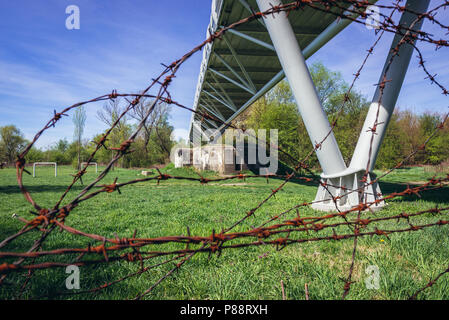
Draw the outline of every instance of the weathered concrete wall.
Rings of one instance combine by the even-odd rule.
[[[175,151],[174,161],[175,167],[193,166],[200,170],[212,170],[223,174],[227,174],[235,172],[235,147],[218,144],[209,145],[193,148],[180,148]]]
[[[192,158],[193,154],[191,148],[179,148],[175,150],[174,151],[174,159],[173,161],[176,169],[177,168],[187,166],[191,166],[192,164]]]
[[[198,169],[203,170],[210,170],[226,174],[230,173],[235,172],[235,149],[231,146],[216,144],[218,145],[209,145],[198,148],[193,148],[193,166]]]
[[[255,173],[262,174],[271,174],[276,173],[268,170],[270,166],[269,159],[264,148],[259,148],[255,143],[246,143],[243,145],[238,145],[236,149],[233,146],[221,144],[212,144],[201,147],[191,148],[177,148],[172,159],[176,167],[192,166],[200,170],[210,170],[218,172],[222,174],[232,174],[242,170],[250,170]]]

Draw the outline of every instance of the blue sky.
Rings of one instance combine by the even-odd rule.
[[[157,75],[162,69],[161,62],[168,64],[204,40],[210,15],[210,0],[171,1],[139,0],[126,1],[120,0],[48,0],[44,1],[21,0],[17,1],[1,1],[0,6],[0,126],[14,124],[21,129],[27,139],[31,139],[52,115],[54,109],[59,110],[76,102],[102,95],[116,89],[120,92],[135,92],[145,87],[153,76]],[[353,24],[312,57],[308,62],[321,61],[330,69],[341,72],[345,80],[349,82],[362,61],[367,50],[374,40],[374,32],[360,25]],[[402,109],[410,109],[416,112],[432,111],[447,112],[449,107],[448,98],[441,95],[439,88],[424,80],[425,74],[417,66],[417,60],[413,57],[397,106]],[[188,106],[192,106],[202,54],[196,54],[182,67],[170,90],[174,99]],[[371,98],[393,36],[387,35],[382,41],[369,61],[356,88]],[[447,48],[436,51],[428,45],[420,45],[425,55],[428,66],[432,73],[436,73],[443,84],[449,87],[449,52]],[[37,146],[46,147],[61,138],[73,139],[73,127],[71,119],[66,118],[42,136]],[[89,117],[86,124],[85,137],[90,138],[105,128],[95,115],[103,104],[94,104],[87,108]],[[80,8],[81,26],[79,30],[66,30],[65,21],[68,16],[65,12],[66,7],[73,4]],[[187,130],[189,126],[190,112],[173,109],[170,121],[175,128]],[[424,29],[443,36],[442,31],[426,22]],[[449,10],[438,16],[449,25]],[[441,0],[431,0],[431,7],[438,4]]]

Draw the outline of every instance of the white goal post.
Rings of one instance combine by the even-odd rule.
[[[97,162],[92,162],[86,163],[88,162],[82,162],[81,165],[82,168],[84,165],[95,165],[95,172],[98,173],[98,166]]]
[[[55,162],[37,162],[33,163],[33,177],[35,177],[35,173],[36,165],[54,165],[55,167],[55,177],[57,177],[57,163]]]

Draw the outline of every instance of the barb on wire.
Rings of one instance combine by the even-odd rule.
[[[0,250],[28,233],[39,233],[37,238],[26,252],[0,251],[0,258],[6,262],[0,263],[0,286],[10,273],[26,273],[25,280],[17,291],[18,298],[22,296],[37,270],[65,267],[69,265],[83,266],[114,263],[120,261],[139,264],[138,270],[120,278],[97,287],[73,293],[62,292],[54,295],[91,293],[99,291],[163,265],[175,262],[174,266],[145,291],[136,295],[134,299],[141,299],[148,295],[161,283],[182,267],[196,255],[203,253],[220,255],[223,250],[269,245],[281,250],[290,245],[311,242],[353,240],[353,248],[348,275],[344,280],[343,299],[350,293],[357,252],[357,245],[359,237],[388,237],[394,234],[416,232],[430,228],[444,227],[449,224],[449,207],[444,207],[377,217],[363,215],[365,211],[383,201],[404,197],[419,196],[422,192],[448,187],[449,176],[441,178],[433,177],[421,185],[390,193],[370,202],[366,201],[348,210],[340,210],[337,204],[339,199],[355,192],[364,195],[368,186],[373,184],[402,166],[419,151],[425,150],[426,146],[443,128],[448,116],[434,130],[422,145],[383,174],[368,182],[370,162],[368,161],[362,186],[355,189],[344,188],[342,195],[334,196],[330,189],[340,187],[324,181],[307,165],[307,161],[323,144],[337,126],[340,116],[350,101],[350,95],[367,62],[385,33],[391,33],[402,36],[383,72],[382,81],[377,84],[380,92],[379,106],[385,87],[390,80],[386,75],[401,46],[407,44],[415,48],[419,64],[431,84],[437,84],[444,96],[449,93],[438,77],[427,66],[424,55],[416,43],[423,42],[433,45],[436,50],[449,46],[448,41],[426,32],[413,30],[413,25],[426,19],[447,32],[449,27],[437,19],[437,13],[449,7],[447,0],[425,13],[416,13],[401,4],[400,0],[378,6],[390,12],[380,14],[382,19],[376,38],[356,72],[331,125],[331,129],[321,141],[316,141],[305,157],[299,160],[272,142],[263,141],[283,153],[291,162],[293,170],[285,175],[248,175],[240,173],[232,176],[215,178],[177,176],[165,174],[156,168],[158,175],[121,182],[116,177],[110,185],[102,182],[117,161],[131,152],[137,136],[158,103],[166,103],[186,110],[225,126],[245,131],[245,127],[239,127],[206,112],[195,110],[172,99],[169,88],[183,64],[206,45],[223,38],[227,31],[249,22],[282,12],[289,13],[307,8],[335,15],[339,19],[349,19],[356,23],[365,23],[366,11],[371,2],[362,0],[300,0],[275,6],[264,12],[254,12],[249,16],[219,29],[185,55],[169,64],[162,64],[163,69],[145,88],[136,94],[112,92],[92,99],[76,103],[58,112],[54,110],[52,117],[18,156],[15,164],[18,185],[24,197],[34,209],[32,220],[16,216],[23,224],[22,229],[0,241]],[[252,208],[229,226],[216,233],[214,228],[210,235],[192,235],[188,227],[186,235],[176,235],[147,238],[136,237],[137,230],[129,237],[122,238],[88,233],[66,223],[68,217],[84,202],[104,193],[121,193],[121,189],[134,184],[148,182],[164,183],[169,180],[186,180],[206,185],[212,182],[253,178],[279,179],[283,181]],[[25,157],[44,132],[53,128],[73,109],[96,102],[112,100],[121,97],[127,100],[127,106],[96,143],[84,166],[73,175],[73,179],[52,207],[46,208],[39,205],[23,183],[23,172],[27,173]],[[324,200],[318,200],[296,204],[273,216],[267,218],[257,226],[238,231],[236,227],[252,217],[291,181],[312,183],[322,186],[331,196],[336,212],[313,216],[303,216],[299,209]],[[116,147],[106,146],[108,139],[121,120],[138,105],[143,98],[153,98],[152,104],[133,132]],[[113,157],[94,181],[82,186],[82,190],[71,200],[66,199],[76,182],[81,182],[89,164],[101,148],[113,151]],[[84,247],[71,248],[66,247],[44,250],[43,243],[55,229],[86,239],[94,243]],[[415,22],[408,28],[392,20],[394,12],[408,12],[417,14]],[[433,286],[449,269],[445,269],[410,297],[414,299],[423,291]],[[369,152],[371,156],[373,140],[377,132],[379,109],[376,118],[368,131],[372,134]],[[380,224],[385,221],[407,222],[406,227],[386,228]],[[432,215],[434,221],[427,223],[417,223],[413,218]],[[161,262],[145,265],[149,261],[160,257],[167,257]],[[173,244],[177,249],[159,249],[163,244]],[[75,261],[63,262],[75,254],[79,256]],[[296,213],[295,218],[287,218],[287,213]],[[345,233],[337,230],[342,226],[349,230]],[[155,88],[156,94],[148,93]],[[46,262],[38,261],[45,256]]]

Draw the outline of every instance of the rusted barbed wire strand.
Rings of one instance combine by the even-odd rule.
[[[67,264],[59,262],[35,263],[34,259],[44,256],[79,253],[101,255],[103,259],[78,261],[71,263],[79,266],[123,260],[134,262],[146,260],[165,255],[174,255],[184,259],[143,293],[136,296],[142,298],[198,252],[221,253],[222,249],[262,245],[273,245],[281,249],[290,244],[314,241],[353,239],[355,243],[352,258],[352,266],[355,260],[356,240],[359,236],[387,236],[394,233],[419,231],[425,228],[447,225],[447,219],[421,225],[412,225],[408,218],[427,213],[442,214],[448,208],[437,208],[415,213],[410,213],[380,218],[361,219],[362,211],[379,202],[404,196],[417,195],[421,192],[446,187],[448,180],[444,178],[433,178],[423,185],[414,188],[408,187],[400,192],[394,192],[370,203],[365,202],[358,207],[345,211],[340,211],[337,205],[338,197],[332,197],[337,213],[316,217],[298,217],[273,225],[265,226],[287,213],[302,206],[309,206],[312,202],[297,205],[265,221],[260,227],[240,232],[229,232],[250,217],[290,181],[295,179],[300,181],[316,183],[320,185],[331,194],[327,188],[330,184],[321,182],[320,178],[309,167],[306,162],[328,137],[336,126],[339,114],[332,124],[330,131],[321,142],[317,142],[303,160],[299,161],[276,146],[282,152],[295,163],[294,171],[284,176],[269,176],[285,180],[257,205],[239,220],[219,233],[212,232],[211,237],[187,236],[175,236],[150,239],[125,238],[121,239],[89,234],[65,225],[65,220],[72,210],[82,202],[104,192],[120,191],[120,187],[140,182],[159,180],[179,179],[197,181],[202,184],[237,179],[269,177],[265,175],[241,175],[217,179],[178,177],[163,174],[159,172],[159,176],[117,183],[117,179],[111,184],[97,185],[109,172],[113,164],[128,153],[135,138],[157,103],[170,103],[225,125],[233,126],[203,111],[194,110],[173,101],[167,88],[183,63],[207,44],[220,39],[229,30],[245,23],[281,12],[289,13],[296,10],[302,10],[306,7],[333,14],[340,18],[350,19],[362,24],[369,1],[347,0],[301,0],[278,6],[274,6],[265,12],[255,12],[250,16],[219,29],[208,38],[189,52],[169,65],[139,94],[119,94],[115,89],[112,93],[72,105],[59,113],[55,111],[53,117],[36,135],[32,141],[17,158],[16,170],[19,187],[25,198],[37,211],[35,218],[27,221],[20,231],[0,242],[0,249],[30,231],[39,231],[41,235],[26,253],[0,252],[0,258],[14,257],[21,258],[12,264],[6,263],[0,264],[0,286],[7,273],[27,271],[30,276],[21,288],[25,288],[34,270],[66,266]],[[87,165],[78,171],[70,184],[52,209],[43,208],[38,205],[23,184],[23,172],[27,172],[25,168],[25,157],[33,145],[46,130],[54,126],[69,111],[82,105],[115,99],[119,97],[133,97],[119,119],[134,108],[143,97],[153,97],[154,101],[148,112],[132,135],[117,147],[109,147],[117,153],[99,176],[84,188],[76,197],[60,208],[62,202],[73,186],[85,174]],[[342,112],[350,93],[368,58],[384,33],[388,32],[401,35],[403,40],[398,46],[408,43],[414,46],[418,53],[419,64],[432,84],[437,84],[446,96],[448,92],[445,87],[426,69],[424,56],[415,43],[421,41],[435,45],[436,49],[449,46],[446,40],[436,38],[423,31],[415,32],[412,26],[408,28],[395,24],[391,17],[394,11],[404,12],[409,10],[397,0],[391,5],[379,5],[379,7],[391,10],[390,15],[382,14],[381,31],[357,72],[339,111]],[[75,249],[57,249],[53,251],[41,251],[41,244],[55,228],[100,242],[100,246]],[[314,232],[345,225],[353,228],[351,233],[338,235],[335,231],[332,236],[298,239],[289,238],[291,233]],[[165,243],[174,243],[187,244],[185,249],[169,251],[133,251],[117,256],[109,256],[108,253],[119,252],[128,249],[136,250],[147,245],[156,245]],[[375,227],[375,231],[361,232],[359,231],[372,223],[394,219],[408,221],[411,227],[403,229],[385,230]],[[434,17],[438,11],[449,6],[448,0],[423,14],[418,14],[416,21],[426,19],[438,25],[443,29],[449,29]],[[355,190],[345,190],[349,192],[365,192],[365,187],[376,182],[404,164],[404,159],[396,166]],[[89,163],[100,148],[106,147],[107,138],[118,122],[117,120],[104,134],[89,158]],[[224,246],[225,242],[255,236],[259,241],[246,243],[237,243]],[[427,142],[434,137],[447,120],[447,116],[424,143],[424,147],[413,151],[412,154],[424,149]],[[341,216],[345,221],[327,224],[321,222]],[[151,95],[147,92],[156,85],[160,85],[157,95]],[[286,233],[287,237],[270,240],[265,238]],[[345,290],[349,291],[352,268],[345,284]],[[190,243],[203,245],[197,249],[187,248]],[[345,216],[357,213],[356,219],[347,220]],[[298,170],[305,170],[312,178],[299,174]],[[31,264],[21,265],[26,259],[33,259]],[[351,17],[347,14],[359,14],[361,19]],[[89,193],[94,186],[100,189]],[[412,38],[408,35],[417,33]],[[125,277],[118,282],[129,278]]]
[[[148,294],[164,280],[177,270],[185,263],[189,260],[197,253],[202,249],[203,249],[205,245],[204,245],[199,249],[197,250],[192,252],[187,256],[181,260],[178,264],[175,264],[174,268],[173,268],[163,276],[157,281],[148,289],[142,293],[138,294],[134,299],[135,300],[139,300],[143,298],[144,296]]]
[[[407,30],[403,35],[401,32],[401,26],[403,30],[403,26],[398,25],[397,34],[402,36],[395,48],[390,51],[391,55],[381,75],[381,82],[377,85],[380,94],[377,103],[377,107],[376,116],[371,128],[371,136],[365,173],[362,179],[364,184],[368,181],[367,178],[370,173],[372,151],[374,139],[377,134],[376,129],[377,128],[379,115],[386,83],[390,81],[387,77],[388,72],[395,58],[399,55],[400,47],[405,44],[410,44],[416,47],[415,42],[420,31],[414,30],[414,26],[424,18],[424,15],[418,14],[416,19],[406,28]],[[355,226],[354,233],[354,239],[351,263],[346,281],[345,281],[342,299],[345,299],[349,292],[352,282],[352,275],[355,263],[357,247],[357,234],[359,231],[358,226]],[[367,201],[365,195],[365,188],[361,190],[361,198]],[[360,219],[361,209],[358,214],[358,219]],[[448,93],[444,92],[442,93],[446,94]]]
[[[53,293],[50,295],[47,294],[36,298],[37,299],[53,297],[69,295],[78,295],[82,294],[93,293],[109,288],[119,283],[129,279],[140,275],[150,270],[163,265],[177,260],[185,256],[185,254],[180,254],[174,257],[152,265],[141,268],[137,271],[112,281],[103,284],[97,287],[85,290],[75,291],[61,292]]]
[[[449,273],[449,265],[446,269],[441,272],[434,278],[430,280],[429,281],[426,285],[418,290],[412,295],[409,298],[409,300],[416,300],[417,296],[422,292],[427,289],[431,287],[443,276],[447,273]]]
[[[250,230],[230,233],[224,232],[217,234],[214,233],[210,236],[167,236],[156,238],[116,238],[108,238],[98,235],[88,234],[57,222],[57,225],[62,227],[67,231],[75,235],[83,236],[102,243],[102,244],[96,247],[89,246],[86,248],[62,249],[24,253],[8,252],[0,252],[0,258],[11,257],[34,258],[43,256],[78,253],[97,254],[103,255],[105,251],[119,251],[125,248],[140,248],[147,245],[167,243],[191,243],[196,244],[204,242],[209,243],[213,243],[217,241],[225,242],[247,237],[266,238],[275,235],[288,232],[298,232],[319,231],[331,228],[352,224],[356,225],[360,224],[363,228],[374,223],[392,220],[397,220],[398,223],[402,218],[407,221],[411,218],[427,214],[437,215],[444,214],[449,211],[449,207],[437,207],[412,213],[402,212],[396,215],[383,217],[361,219],[359,216],[354,220],[329,224],[324,224],[323,221],[330,220],[339,216],[336,214],[329,214],[317,217],[298,217],[273,225],[266,227],[258,227]],[[400,193],[404,195],[415,193],[417,189],[410,191],[407,189]],[[157,255],[158,252],[147,252],[146,255]],[[445,220],[439,220],[441,225],[446,224]],[[359,211],[349,209],[347,213]],[[112,245],[108,247],[105,243],[111,243]],[[122,256],[128,260],[128,256]],[[290,228],[292,227],[301,227],[299,228]],[[420,186],[420,190],[424,190]],[[289,229],[281,229],[286,227]]]
[[[258,240],[254,242],[241,243],[226,245],[221,245],[219,250],[230,248],[238,248],[251,246],[268,245],[277,245],[285,243],[298,243],[311,242],[325,240],[338,240],[349,239],[357,236],[387,236],[391,234],[404,232],[417,231],[435,226],[443,226],[449,224],[449,220],[440,219],[436,222],[418,225],[415,225],[410,222],[410,218],[423,215],[429,213],[434,215],[438,214],[448,216],[449,211],[449,207],[443,208],[433,208],[414,213],[407,213],[403,212],[397,215],[373,219],[364,219],[360,221],[365,227],[370,224],[377,221],[399,220],[404,219],[409,225],[409,227],[400,229],[380,229],[375,226],[373,231],[360,232],[356,235],[352,233],[342,234],[338,234],[334,232],[332,236],[326,236],[296,239],[282,237],[272,240],[267,240],[269,237],[283,233],[302,232],[310,231],[317,232],[330,228],[332,229],[344,224],[346,222],[341,222],[333,224],[311,223],[310,227],[295,228],[289,229],[278,229],[285,226],[293,226],[298,225],[294,220],[290,220],[285,223],[261,230],[254,230],[246,232],[234,233],[228,235],[220,234],[215,234],[214,237],[202,237],[192,236],[176,237],[177,239],[166,237],[151,239],[135,239],[136,243],[122,245],[130,247],[142,247],[151,244],[166,242],[195,243],[199,244],[204,243],[199,249],[181,249],[176,251],[162,252],[149,252],[148,255],[157,256],[171,254],[190,254],[200,252],[217,252],[217,248],[213,246],[214,242],[219,241],[223,243],[237,239],[243,236],[257,238]],[[0,265],[0,273],[50,268],[63,267],[70,264],[57,262],[48,262],[40,264],[22,265],[18,266],[6,264]],[[100,246],[81,249],[66,249],[66,253],[70,250],[70,253],[78,253],[84,251],[91,254],[103,255],[103,251],[111,252],[120,251],[119,245],[107,247],[100,245]],[[10,256],[25,256],[34,258],[41,255],[56,254],[65,254],[62,249],[56,249],[49,252],[36,252],[28,254],[1,253],[1,257]],[[99,260],[88,260],[81,262],[73,263],[76,265],[83,265],[109,261],[105,259]],[[132,261],[127,254],[119,256],[109,257],[109,260],[121,260]],[[350,223],[361,223],[355,220]]]

